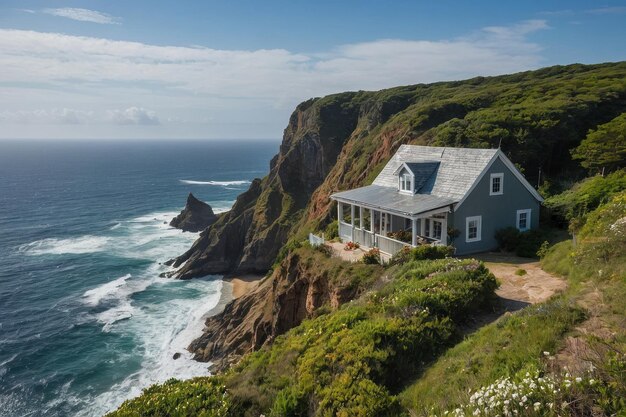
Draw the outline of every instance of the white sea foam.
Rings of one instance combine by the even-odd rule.
[[[19,251],[23,252],[29,255],[52,255],[75,254],[84,254],[88,253],[101,252],[106,250],[111,240],[111,237],[86,235],[81,237],[63,239],[49,238],[22,245],[19,247]]]
[[[86,291],[83,295],[83,301],[90,306],[97,306],[103,299],[118,298],[122,287],[126,284],[127,280],[131,278],[131,274],[127,274],[123,276],[93,289]]]
[[[250,180],[244,180],[222,181],[207,181],[185,180],[179,180],[181,183],[193,185],[211,185],[222,186],[226,187],[236,185],[243,185],[250,184]]]
[[[79,416],[101,415],[116,408],[125,400],[139,395],[142,389],[152,384],[163,382],[170,378],[185,379],[208,374],[208,364],[194,361],[186,348],[193,339],[201,334],[207,312],[220,301],[222,280],[202,280],[180,281],[156,278],[148,289],[160,289],[168,291],[169,298],[157,303],[137,302],[135,313],[127,320],[118,322],[110,326],[109,331],[122,334],[130,334],[141,342],[137,350],[143,357],[141,369],[127,377],[108,391],[94,398],[89,405]],[[174,361],[173,355],[180,352],[180,357]]]

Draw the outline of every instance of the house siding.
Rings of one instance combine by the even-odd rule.
[[[456,248],[456,254],[463,255],[496,249],[498,245],[495,239],[495,231],[507,227],[516,227],[517,210],[524,209],[531,209],[531,229],[537,228],[539,224],[539,214],[540,204],[528,190],[506,166],[498,157],[489,169],[465,200],[449,218],[450,224],[460,231],[460,235],[453,240]],[[482,216],[481,240],[476,242],[466,242],[466,217]],[[504,173],[503,195],[490,195],[490,178],[492,173]]]

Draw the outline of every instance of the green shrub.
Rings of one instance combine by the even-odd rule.
[[[513,227],[507,227],[496,231],[495,237],[501,250],[511,252],[515,252],[517,256],[530,258],[537,257],[542,244],[545,240],[545,233],[540,230],[530,230],[522,232]]]
[[[378,248],[372,248],[362,256],[362,262],[365,264],[380,264],[381,262],[380,252]]]
[[[440,259],[452,256],[454,254],[455,248],[451,246],[420,245],[412,249],[411,254],[413,260],[431,260]]]
[[[527,275],[527,271],[524,269],[520,269],[522,268],[515,270],[515,275],[522,276]]]
[[[529,230],[521,233],[520,234],[519,242],[515,250],[516,255],[522,257],[533,258],[538,256],[537,254],[542,244],[545,240],[545,233],[540,230]]]
[[[213,377],[202,377],[183,381],[171,379],[162,384],[153,385],[143,391],[141,395],[133,399],[125,401],[116,411],[109,413],[106,417],[169,416],[227,417],[232,415],[233,405],[231,400],[221,379]]]
[[[514,227],[508,227],[506,228],[500,229],[495,232],[495,238],[498,243],[500,249],[505,251],[512,252],[516,250],[520,242],[520,233],[518,229]]]
[[[338,230],[338,220],[335,220],[330,223],[327,226],[324,231],[324,235],[326,240],[332,240],[339,237]]]

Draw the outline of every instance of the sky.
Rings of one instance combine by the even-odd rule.
[[[558,64],[595,63],[626,60],[626,1],[455,1],[309,0],[219,1],[99,0],[67,1],[1,0],[0,5],[0,138],[145,139],[221,139],[280,138],[295,105],[310,98],[350,90],[376,90],[395,86],[510,73]]]

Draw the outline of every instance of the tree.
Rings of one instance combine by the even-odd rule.
[[[612,171],[626,166],[626,113],[621,114],[609,122],[598,126],[596,130],[590,130],[586,137],[577,148],[572,151],[573,158],[581,160],[581,164],[584,168],[601,170],[604,169]]]

